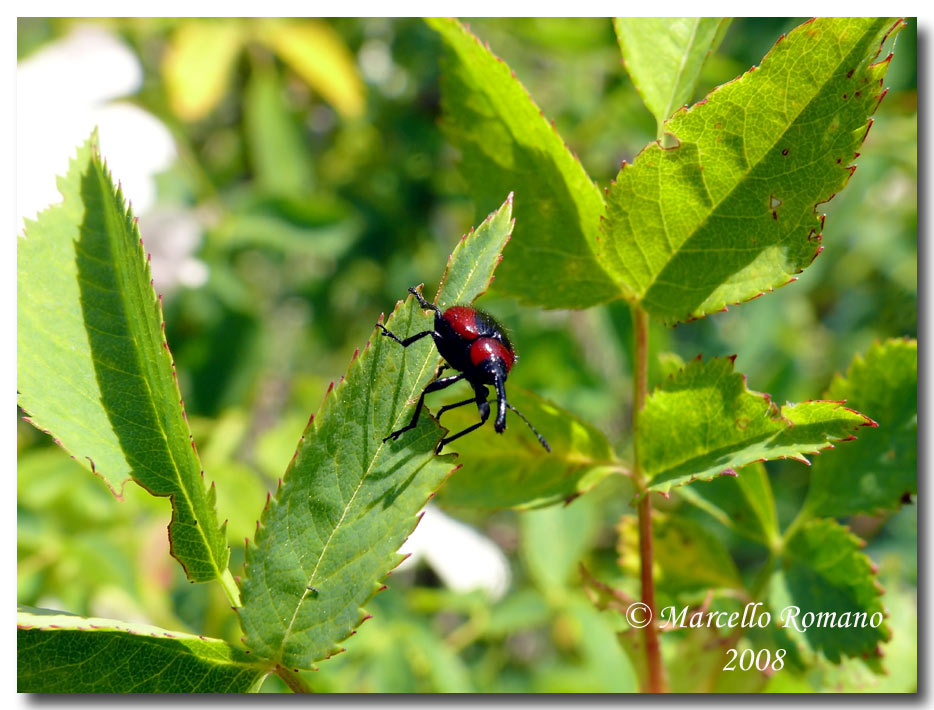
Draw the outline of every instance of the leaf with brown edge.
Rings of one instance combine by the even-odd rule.
[[[673,147],[650,143],[629,166],[625,163],[608,191],[604,240],[600,241],[596,256],[615,280],[655,319],[670,324],[707,315],[785,285],[812,262],[819,251],[824,218],[815,209],[844,187],[855,168],[851,165],[871,123],[871,116],[881,99],[888,58],[877,61],[883,43],[900,29],[903,23],[881,18],[822,18],[805,23],[779,40],[758,67],[723,85],[689,109],[677,111],[663,126]]]
[[[717,475],[734,473],[736,469],[755,461],[790,458],[809,463],[804,455],[833,447],[834,442],[853,438],[852,431],[863,426],[874,426],[873,421],[835,401],[811,401],[777,407],[768,395],[747,390],[744,376],[733,371],[733,358],[714,358],[705,363],[698,358],[657,387],[648,398],[640,418],[637,441],[641,467],[649,482],[648,490],[666,494],[671,488],[696,480],[709,480]]]
[[[845,527],[830,519],[817,519],[802,524],[786,542],[780,568],[772,582],[779,587],[781,597],[787,596],[790,604],[784,606],[775,620],[795,638],[803,638],[812,649],[819,651],[832,662],[837,663],[843,656],[862,657],[872,666],[878,667],[879,644],[889,639],[891,633],[885,621],[886,614],[881,601],[883,590],[876,579],[874,564],[860,549],[866,544]],[[807,624],[808,613],[815,615],[824,614],[822,622],[813,619]]]
[[[815,464],[805,505],[808,514],[816,516],[840,516],[897,509],[917,493],[917,429],[918,403],[917,340],[894,339],[872,345],[866,353],[855,357],[845,376],[836,375],[826,396],[846,400],[848,405],[864,411],[879,424],[878,428],[866,432],[837,455],[821,459]]]

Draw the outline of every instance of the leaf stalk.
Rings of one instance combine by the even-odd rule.
[[[292,670],[277,664],[274,672],[283,680],[293,693],[312,693],[314,692],[301,676],[298,672]]]

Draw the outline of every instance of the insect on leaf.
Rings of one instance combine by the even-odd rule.
[[[239,611],[247,645],[259,656],[291,668],[305,669],[341,650],[337,644],[349,636],[365,617],[361,607],[380,588],[380,581],[401,560],[396,551],[415,526],[417,513],[452,470],[453,456],[435,456],[434,449],[443,432],[433,419],[423,415],[417,427],[395,442],[382,440],[411,416],[411,405],[433,374],[440,359],[429,337],[404,348],[375,331],[369,345],[353,359],[345,377],[330,390],[319,412],[311,419],[280,487],[263,514],[253,543],[247,550],[242,606]],[[456,303],[470,303],[488,287],[512,228],[511,196],[502,207],[457,245],[451,256],[436,302],[443,308]],[[431,327],[432,322],[411,296],[392,313],[386,326],[403,338]]]

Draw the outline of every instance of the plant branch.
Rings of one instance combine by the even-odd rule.
[[[639,445],[639,420],[647,395],[648,339],[648,315],[640,306],[632,306],[634,336],[633,375],[633,433],[634,449],[633,480],[639,495],[638,511],[641,585],[641,601],[648,606],[650,622],[643,629],[649,678],[647,687],[650,692],[667,692],[667,685],[664,667],[661,658],[658,629],[656,623],[656,610],[653,573],[653,545],[651,523],[651,500],[641,468]]]

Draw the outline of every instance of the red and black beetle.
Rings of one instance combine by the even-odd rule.
[[[492,316],[471,306],[453,306],[442,312],[437,306],[426,301],[414,287],[409,289],[423,309],[435,311],[434,327],[402,339],[378,323],[383,335],[391,338],[405,347],[427,336],[431,336],[440,354],[447,363],[439,372],[448,367],[458,370],[459,374],[436,379],[428,384],[421,394],[411,420],[408,425],[392,433],[382,441],[393,439],[416,427],[426,394],[443,389],[463,379],[473,387],[475,397],[440,408],[437,416],[438,420],[448,410],[476,402],[482,421],[440,441],[436,448],[436,454],[447,444],[482,426],[490,416],[489,393],[488,386],[494,387],[497,395],[497,414],[494,425],[496,432],[505,432],[507,408],[513,411],[527,424],[546,450],[551,451],[547,442],[529,421],[507,401],[504,384],[517,356],[503,329]]]

